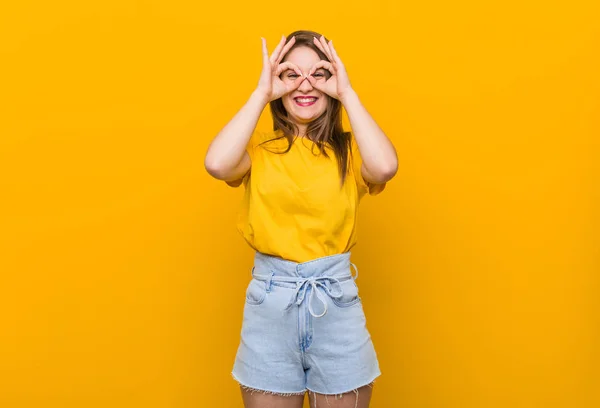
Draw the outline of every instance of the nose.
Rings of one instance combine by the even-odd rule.
[[[305,78],[302,82],[298,88],[298,90],[305,92],[308,92],[312,90],[314,88],[308,79],[309,78]]]

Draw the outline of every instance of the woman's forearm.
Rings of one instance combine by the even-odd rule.
[[[379,184],[389,181],[396,174],[398,166],[398,162],[396,150],[391,142],[360,101],[355,91],[352,91],[344,96],[341,101],[348,115],[353,133],[355,137],[364,165],[367,170],[368,182]]]
[[[240,169],[239,166],[243,159],[246,147],[262,113],[268,101],[266,97],[255,90],[245,104],[214,138],[208,147],[204,162],[206,170],[213,176],[220,179],[229,179],[237,173],[246,169]]]

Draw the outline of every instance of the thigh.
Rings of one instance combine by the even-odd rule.
[[[310,408],[368,408],[370,403],[373,387],[372,383],[349,392],[342,394],[331,395],[315,393],[309,390],[309,398]]]
[[[311,341],[305,355],[305,360],[311,369],[307,374],[307,389],[321,394],[336,395],[370,384],[381,374],[375,349],[369,332],[366,326],[366,319],[357,287],[353,281],[342,282],[343,296],[336,299],[325,297],[328,304],[327,312],[323,317],[311,319],[312,331]]]
[[[260,391],[285,394],[289,393],[303,395],[306,388],[301,351],[299,347],[298,324],[298,312],[295,308],[285,311],[294,289],[273,285],[268,292],[264,283],[253,278],[247,289],[240,340],[232,371],[232,375],[240,384]]]
[[[304,401],[304,394],[300,395],[295,395],[285,396],[262,392],[257,390],[249,390],[241,387],[243,403],[244,403],[244,408],[302,408]]]

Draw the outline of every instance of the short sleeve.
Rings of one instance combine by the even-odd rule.
[[[246,147],[246,151],[251,159],[251,162],[254,162],[255,155],[255,151],[259,142],[259,139],[263,133],[255,129],[252,134],[248,143]],[[246,184],[251,172],[251,167],[246,174],[240,178],[235,180],[226,181],[227,185],[235,188],[241,186],[242,184]]]
[[[358,189],[361,196],[367,193],[374,196],[382,192],[386,188],[386,183],[378,184],[371,183],[364,180],[362,173],[362,165],[363,161],[357,144],[355,140],[353,134],[351,137],[352,154],[353,164],[353,169]]]

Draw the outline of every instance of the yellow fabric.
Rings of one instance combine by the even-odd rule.
[[[352,137],[353,162],[345,184],[340,190],[339,172],[333,150],[328,148],[329,158],[319,154],[318,147],[309,139],[297,137],[288,153],[279,154],[268,151],[284,151],[288,143],[285,138],[258,146],[260,142],[282,135],[281,131],[271,132],[255,131],[246,149],[252,160],[251,170],[240,180],[226,182],[233,187],[244,185],[245,191],[237,222],[237,229],[252,248],[261,252],[297,262],[301,262],[349,251],[357,242],[356,227],[359,201],[365,194],[376,195],[385,188],[385,184],[373,185],[364,181],[361,172],[362,159],[356,143]]]

